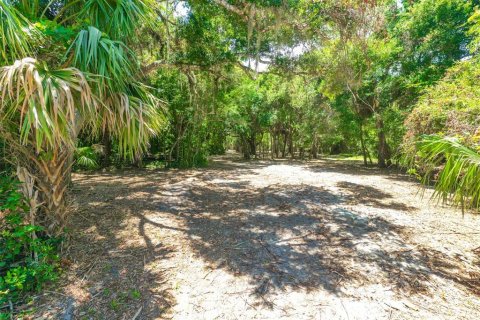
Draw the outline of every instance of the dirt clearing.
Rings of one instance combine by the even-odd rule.
[[[477,248],[480,244],[480,216],[466,215],[464,219],[458,211],[429,202],[428,195],[423,199],[418,195],[418,185],[403,175],[339,161],[293,162],[239,162],[219,157],[206,169],[157,171],[136,170],[113,173],[79,174],[74,176],[76,209],[71,226],[72,239],[65,265],[67,270],[57,289],[50,290],[37,299],[37,316],[67,319],[418,319],[480,319],[480,262]]]

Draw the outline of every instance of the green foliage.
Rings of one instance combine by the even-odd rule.
[[[35,35],[38,35],[34,28],[26,18],[10,4],[6,1],[2,0],[0,3],[0,65],[14,61],[18,56],[26,56],[32,52],[32,42]]]
[[[480,52],[480,10],[476,9],[478,10],[469,18],[469,22],[471,26],[470,29],[468,33],[473,39],[469,46],[471,52],[475,54]]]
[[[455,0],[424,0],[415,2],[404,11],[400,13],[392,32],[401,42],[404,51],[400,54],[403,72],[406,76],[404,80],[407,86],[415,86],[417,90],[441,78],[446,69],[468,54],[467,45],[471,39],[467,34],[469,27],[468,20],[474,12],[474,6],[473,1]]]
[[[0,304],[17,301],[30,291],[37,290],[47,283],[56,279],[58,272],[58,257],[56,251],[57,240],[44,236],[42,227],[26,222],[28,209],[25,199],[18,189],[18,183],[3,173],[0,177],[0,298]]]
[[[340,128],[350,125],[350,129],[343,131],[343,136],[348,137],[348,131],[363,132],[367,149],[377,148],[377,154],[388,159],[404,151],[400,148],[404,132],[411,130],[403,125],[403,121],[424,91],[444,76],[445,72],[454,64],[469,55],[468,48],[474,32],[467,32],[474,18],[469,19],[474,12],[474,2],[460,0],[421,0],[417,1],[389,1],[372,5],[365,2],[352,4],[347,2],[334,6],[332,10],[343,12],[348,19],[335,15],[330,18],[329,23],[339,35],[328,38],[317,52],[307,52],[302,67],[317,71],[322,75],[321,92],[334,102],[335,109],[343,115],[350,114],[345,110],[349,108],[354,115],[354,121],[348,117],[338,118]],[[348,141],[349,148],[354,148],[356,141]],[[354,129],[362,126],[362,130]]]
[[[80,18],[85,20],[102,30],[115,39],[126,39],[134,34],[139,22],[144,21],[148,21],[147,17],[153,5],[153,1],[145,0],[118,0],[114,1],[106,0],[87,0],[80,12]]]
[[[0,68],[0,91],[3,100],[0,106],[0,121],[6,122],[11,121],[17,121],[20,133],[15,142],[19,142],[23,145],[29,144],[39,152],[51,150],[60,144],[73,145],[72,137],[70,132],[74,131],[74,118],[79,114],[87,118],[96,114],[94,108],[95,102],[85,75],[75,68],[70,68],[55,70],[51,70],[44,64],[32,58],[26,58],[21,60],[17,60],[13,65]]]
[[[159,135],[159,139],[153,139],[151,151],[160,160],[167,161],[170,166],[183,167],[202,166],[206,164],[208,155],[222,153],[224,152],[224,142],[226,137],[224,120],[225,116],[223,108],[223,97],[224,91],[223,84],[211,78],[208,74],[201,72],[196,73],[162,70],[155,75],[153,80],[156,87],[163,88],[156,94],[159,98],[167,103],[168,111],[168,119],[169,126]]]
[[[114,92],[125,88],[135,75],[135,71],[134,57],[133,53],[126,45],[119,41],[114,41],[110,39],[97,28],[91,26],[86,30],[81,30],[72,45],[74,57],[73,64],[81,70],[100,76],[99,80],[105,80],[108,84],[107,88]]]
[[[42,19],[35,22],[34,27],[41,33],[42,37],[41,45],[37,45],[35,54],[37,59],[47,63],[51,68],[64,65],[66,62],[65,52],[69,49],[78,32],[77,27],[66,27],[52,20]]]
[[[416,139],[423,134],[437,134],[458,137],[462,142],[468,146],[474,146],[480,140],[478,129],[478,120],[480,116],[480,87],[477,82],[480,76],[480,61],[477,57],[469,60],[460,62],[450,69],[446,77],[440,81],[434,86],[428,89],[419,101],[419,102],[406,121],[407,132],[404,141],[404,151],[408,154],[414,152],[414,147]]]
[[[92,145],[94,146],[77,147],[75,151],[75,158],[74,169],[79,170],[93,170],[99,168],[99,159],[102,152],[101,147],[97,145]]]
[[[427,169],[422,182],[429,184],[432,176],[432,172],[439,169],[440,173],[435,177],[435,190],[434,197],[460,206],[463,208],[480,208],[480,177],[480,154],[460,143],[459,139],[448,137],[440,137],[435,135],[423,136],[417,145],[418,151],[417,155],[420,160],[420,165]]]
[[[433,86],[427,89],[409,116],[406,121],[406,134],[404,138],[403,151],[407,159],[417,159],[415,173],[425,177],[426,183],[431,177],[433,172],[440,168],[441,172],[437,178],[436,195],[444,201],[448,200],[466,207],[479,208],[478,198],[479,190],[474,180],[478,178],[478,156],[480,137],[479,127],[480,111],[480,88],[478,81],[480,74],[480,61],[477,55],[476,42],[479,36],[478,29],[478,12],[469,19],[471,26],[469,33],[474,39],[470,46],[474,56],[457,63],[449,69],[445,77]],[[429,135],[418,145],[417,140],[425,134]]]

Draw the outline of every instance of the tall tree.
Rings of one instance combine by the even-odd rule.
[[[27,174],[34,179],[38,203],[42,204],[37,213],[36,222],[45,226],[53,233],[59,233],[65,225],[68,211],[66,207],[66,193],[76,140],[81,129],[94,135],[106,130],[118,138],[121,153],[130,158],[140,155],[161,124],[157,100],[140,81],[141,77],[136,57],[122,40],[127,40],[143,22],[148,22],[149,6],[148,0],[123,1],[89,0],[84,4],[74,1],[0,1],[0,21],[0,54],[2,66],[0,70],[0,85],[2,98],[0,106],[0,129],[9,146],[9,159],[19,167],[23,180]],[[41,44],[38,50],[34,44]]]

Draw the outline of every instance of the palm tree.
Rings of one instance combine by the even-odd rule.
[[[135,55],[122,40],[130,36],[148,15],[150,7],[141,0],[89,0],[85,3],[77,0],[52,0],[45,4],[41,1],[16,1],[0,0],[0,63],[5,66],[0,68],[0,133],[8,142],[10,154],[9,160],[25,170],[34,180],[39,200],[42,204],[36,215],[36,222],[46,227],[52,233],[59,233],[66,224],[68,213],[66,199],[70,171],[78,134],[82,130],[94,135],[107,132],[117,138],[121,154],[133,160],[145,150],[151,137],[160,130],[163,118],[159,107],[161,102],[151,94],[149,88],[140,82],[140,67]],[[80,19],[88,18],[93,25],[81,30],[65,54],[62,66],[50,68],[47,61],[40,61],[35,58],[34,43],[44,43],[41,34],[27,18],[45,17],[47,12],[52,19],[67,27]]]
[[[36,178],[36,186],[40,194],[40,201],[45,205],[44,216],[38,222],[53,230],[64,223],[66,211],[64,197],[67,186],[67,178],[71,163],[71,155],[75,146],[75,140],[81,126],[81,122],[88,123],[90,118],[95,117],[98,103],[92,93],[84,74],[77,69],[71,68],[50,71],[33,58],[18,59],[13,65],[0,68],[0,84],[2,99],[0,114],[2,135],[11,147],[12,160],[18,165],[27,169],[30,174]]]

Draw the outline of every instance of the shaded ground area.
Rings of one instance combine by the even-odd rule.
[[[64,261],[67,271],[57,290],[51,289],[40,300],[37,314],[46,318],[81,319],[478,319],[480,315],[480,261],[475,248],[480,245],[480,216],[468,215],[463,219],[453,209],[434,205],[418,195],[418,185],[402,175],[338,161],[320,161],[305,163],[275,162],[241,162],[219,157],[209,168],[196,170],[145,171],[139,170],[115,173],[79,174],[75,176],[76,209],[71,228],[72,237],[68,251],[69,260]]]

